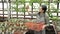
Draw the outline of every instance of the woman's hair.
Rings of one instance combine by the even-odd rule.
[[[47,6],[45,5],[41,5],[43,11],[44,10],[43,14],[44,13],[45,13],[47,9]],[[40,12],[37,13],[40,15]]]
[[[46,12],[47,8],[47,6],[45,5],[41,5],[42,9],[43,11],[44,9],[44,14]]]

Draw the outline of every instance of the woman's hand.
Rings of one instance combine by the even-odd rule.
[[[27,12],[29,8],[29,5],[28,5],[25,7],[26,9]]]
[[[29,5],[28,5],[24,8],[29,9]]]
[[[43,25],[42,30],[44,30],[46,26],[47,25]]]

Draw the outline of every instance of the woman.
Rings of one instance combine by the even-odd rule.
[[[36,23],[41,23],[48,24],[49,22],[48,15],[46,14],[47,6],[43,5],[41,5],[40,9],[39,7],[39,12],[35,13],[36,14],[29,13],[28,9],[29,7],[27,5],[28,8],[26,8],[29,14],[32,15],[36,15],[37,19],[36,17]],[[45,34],[45,29],[44,29],[46,25],[45,24],[41,31],[34,31],[34,34]]]

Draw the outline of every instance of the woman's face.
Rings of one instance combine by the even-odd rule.
[[[38,11],[43,13],[45,11],[41,9],[43,8],[41,7],[38,9],[40,10]]]

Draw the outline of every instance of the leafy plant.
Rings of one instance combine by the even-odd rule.
[[[20,8],[18,8],[20,2],[21,3],[23,4],[24,0],[17,0],[13,3],[11,3],[17,5],[15,6],[11,6],[12,8],[13,9],[17,12],[21,11],[20,10],[23,12],[25,12],[25,8],[24,7]],[[22,9],[23,10],[21,10],[21,9]]]

